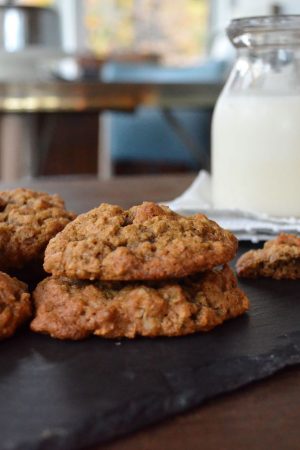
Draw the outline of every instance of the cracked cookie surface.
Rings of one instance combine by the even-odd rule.
[[[288,234],[280,234],[276,239],[266,242],[262,249],[255,250],[251,250],[242,255],[237,262],[236,267],[238,275],[241,277],[255,278],[260,277],[268,277],[276,279],[300,279],[300,238],[294,235]]]
[[[15,278],[10,277],[7,273],[0,272],[0,340],[7,338],[13,335],[18,327],[31,316],[31,309],[30,296],[27,290],[27,285]]]
[[[126,280],[153,280],[183,277],[201,271],[208,270],[218,265],[228,262],[235,255],[237,247],[237,240],[230,232],[225,230],[202,214],[186,217],[176,214],[166,207],[149,202],[145,202],[126,211],[115,205],[103,204],[85,214],[79,216],[60,233],[50,241],[45,253],[44,269],[56,276],[65,276],[73,279]]]
[[[94,335],[110,338],[145,336],[151,337],[162,336],[179,336],[201,331],[208,331],[228,319],[236,317],[247,311],[249,304],[247,297],[237,286],[237,281],[231,269],[227,265],[222,269],[209,271],[179,280],[150,282],[125,282],[74,281],[64,278],[50,277],[42,281],[37,287],[33,294],[35,305],[36,315],[31,324],[31,330],[49,334],[53,337],[61,339],[81,339]]]
[[[57,195],[50,195],[45,193],[37,192],[27,189],[20,188],[13,190],[0,192],[0,270],[18,269],[35,260],[42,260],[45,248],[51,238],[64,228],[75,217],[73,213],[66,211],[63,200]]]

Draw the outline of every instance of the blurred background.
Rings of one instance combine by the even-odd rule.
[[[213,107],[234,59],[234,52],[224,30],[232,18],[257,15],[300,13],[300,2],[296,0],[122,0],[21,0],[0,2],[0,135],[1,155],[0,174],[2,179],[10,180],[25,176],[96,174],[104,178],[117,175],[187,172],[210,168],[210,130]],[[107,85],[107,104],[97,103],[92,92],[100,94]],[[131,102],[127,109],[118,96],[119,84]]]

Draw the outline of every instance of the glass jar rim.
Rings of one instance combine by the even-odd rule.
[[[271,15],[269,16],[253,16],[233,19],[230,23],[226,30],[228,36],[235,47],[267,46],[286,45],[300,45],[300,15]]]

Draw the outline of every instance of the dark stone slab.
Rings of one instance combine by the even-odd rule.
[[[0,450],[69,449],[78,449],[103,442],[201,404],[205,400],[268,376],[289,365],[300,363],[300,282],[258,280],[240,282],[241,286],[247,293],[251,301],[251,310],[248,315],[229,322],[207,334],[200,334],[182,338],[144,339],[121,341],[110,341],[94,338],[81,342],[62,342],[24,331],[12,339],[0,343]]]

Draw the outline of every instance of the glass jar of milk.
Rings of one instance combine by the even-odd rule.
[[[238,19],[232,21],[227,30],[230,39],[237,50],[238,57],[227,82],[219,98],[214,111],[212,131],[212,165],[214,206],[221,208],[235,208],[278,216],[300,216],[300,16],[270,16]]]

